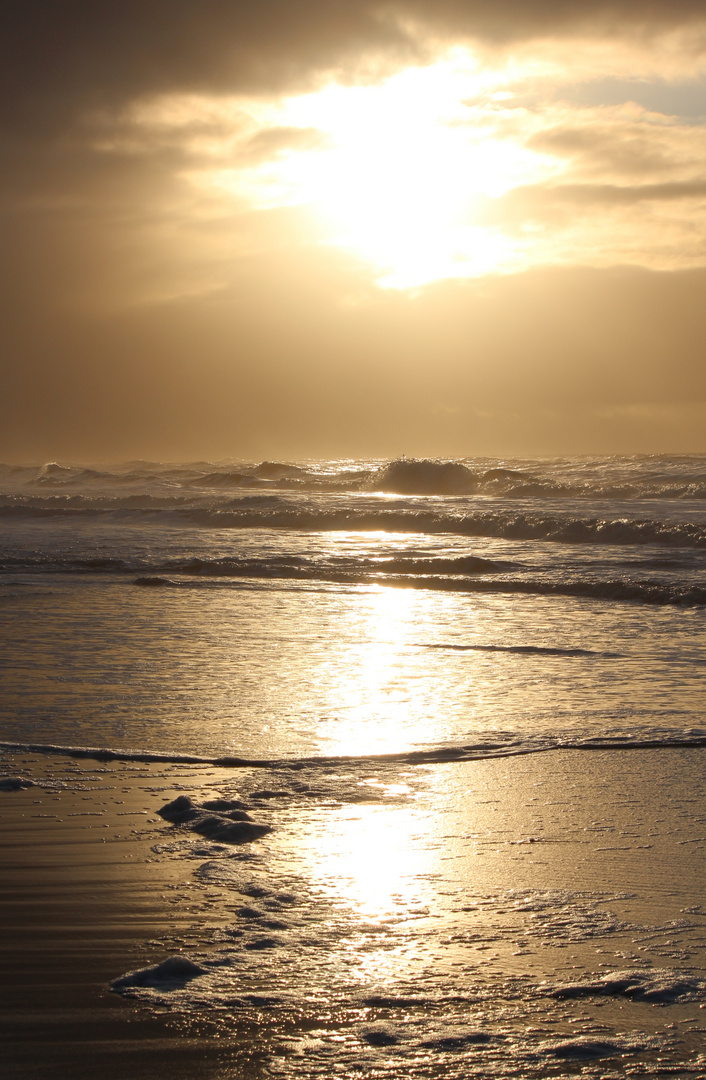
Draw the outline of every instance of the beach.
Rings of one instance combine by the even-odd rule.
[[[3,342],[0,393],[0,1080],[68,1080],[706,1080],[706,0],[461,0],[29,2],[2,4]]]
[[[2,791],[4,1056],[18,1075],[54,1078],[91,1066],[107,1077],[149,1077],[166,1068],[173,1076],[320,1076],[340,1072],[358,1076],[624,1076],[704,1074],[706,903],[703,749],[545,753],[504,759],[414,766],[396,762],[247,770],[143,762],[99,761],[17,752],[3,754],[1,774],[33,781],[33,787]],[[241,797],[251,817],[273,830],[250,844],[220,844],[160,817],[157,810],[184,794],[195,802]],[[185,979],[158,967],[176,956],[202,969]],[[669,803],[657,796],[669,782]]]
[[[464,1078],[704,1076],[705,785],[703,552],[706,542],[702,457],[540,461],[339,461],[0,467],[0,679],[3,1055],[16,1074],[50,1080],[93,1067],[110,1080],[172,1076]]]
[[[0,1080],[486,1080],[706,1080],[706,0],[467,0],[31,2],[8,1],[0,40],[4,328],[0,386]]]

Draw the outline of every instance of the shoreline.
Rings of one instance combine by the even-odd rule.
[[[548,898],[564,881],[587,893],[589,884],[614,894],[612,902],[639,948],[652,948],[653,928],[675,922],[675,912],[698,903],[701,914],[688,917],[702,925],[706,907],[703,867],[704,823],[689,810],[686,786],[650,820],[623,818],[625,807],[638,806],[643,771],[647,785],[665,751],[673,758],[665,773],[682,773],[689,762],[698,771],[701,751],[669,748],[641,756],[640,769],[611,765],[610,751],[591,758],[593,770],[577,776],[570,753],[399,768],[399,764],[368,762],[368,774],[357,774],[349,758],[346,772],[324,773],[320,796],[299,802],[277,786],[288,769],[285,762],[271,777],[273,788],[256,790],[263,780],[262,771],[187,764],[111,760],[78,764],[74,758],[5,751],[0,757],[0,772],[29,778],[35,786],[0,793],[4,827],[1,841],[3,929],[0,957],[3,1004],[3,1056],[19,1075],[51,1080],[94,1066],[109,1080],[147,1080],[167,1066],[172,1078],[271,1075],[266,1064],[283,1040],[316,1026],[314,1013],[277,1029],[277,1010],[258,1016],[246,1010],[164,1008],[160,1001],[129,1001],[110,992],[109,983],[128,972],[143,970],[173,955],[204,956],[228,948],[223,935],[247,900],[217,877],[198,879],[197,835],[163,821],[156,811],[181,793],[201,802],[245,784],[256,819],[276,826],[267,843],[229,850],[225,865],[307,873],[318,889],[316,904],[326,909],[326,875],[334,872],[345,843],[357,842],[369,822],[375,842],[384,843],[386,822],[413,819],[412,838],[425,822],[429,785],[436,785],[433,804],[441,815],[446,857],[459,860],[454,880],[469,882],[472,905],[485,904],[483,925],[496,955],[459,938],[457,963],[467,963],[471,948],[479,978],[525,979],[559,962],[588,971],[606,956],[615,968],[626,930],[603,931],[599,920],[585,941],[576,937],[575,960],[539,939],[514,955],[498,936],[505,895],[541,889]],[[637,1005],[641,1023],[683,1025],[685,1068],[699,1042],[699,1004],[657,1010]],[[367,1023],[387,1024],[397,1015],[384,1005],[366,1006]],[[433,918],[448,921],[448,940],[463,910],[441,905]],[[568,1004],[555,1023],[557,1034],[572,1032]],[[602,1002],[602,1018],[620,1017],[622,1003]],[[337,1038],[349,1037],[352,1021],[340,1014]],[[544,928],[554,926],[558,915],[544,904]],[[702,965],[703,928],[692,956]],[[522,933],[533,932],[532,915],[522,914]],[[294,1060],[289,1075],[310,1075]],[[647,929],[641,938],[633,928],[643,919]],[[576,1001],[576,1016],[587,1010],[586,1000]],[[321,1009],[319,1027],[333,1024]],[[329,854],[320,862],[321,844],[329,843]],[[678,963],[654,957],[653,966]],[[432,896],[434,879],[422,877]],[[426,845],[421,833],[411,850]],[[672,925],[673,938],[688,933]],[[484,1023],[493,1015],[488,1003]]]
[[[302,755],[294,757],[250,758],[231,755],[204,756],[154,751],[101,747],[88,747],[43,743],[0,741],[0,753],[16,754],[25,753],[56,756],[100,762],[134,762],[146,765],[153,764],[189,765],[227,769],[292,769],[332,765],[374,767],[376,762],[416,765],[493,760],[547,753],[569,753],[575,751],[621,751],[694,748],[706,747],[706,733],[702,735],[666,735],[662,738],[632,740],[618,737],[592,738],[571,742],[564,740],[549,745],[511,746],[506,748],[493,744],[478,744],[466,746],[446,746],[412,749],[368,755]]]

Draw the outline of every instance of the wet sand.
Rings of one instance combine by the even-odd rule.
[[[559,753],[404,770],[400,775],[387,765],[361,777],[329,772],[303,803],[282,787],[292,779],[251,770],[92,761],[23,753],[1,754],[0,774],[31,779],[35,786],[0,792],[1,939],[2,1057],[11,1075],[50,1080],[96,1070],[106,1079],[253,1077],[268,1074],[274,1051],[278,1075],[308,1075],[292,1041],[283,1051],[281,1027],[271,1046],[264,1016],[166,1010],[162,1003],[123,999],[108,989],[112,980],[175,955],[199,955],[234,921],[245,900],[223,881],[195,876],[200,862],[152,850],[155,844],[192,844],[195,834],[164,822],[155,811],[181,793],[203,800],[269,785],[256,794],[254,817],[275,827],[268,840],[252,845],[259,857],[317,879],[319,888],[346,894],[347,903],[384,928],[386,899],[363,889],[365,867],[354,873],[356,850],[346,848],[368,828],[381,845],[390,821],[412,821],[409,848],[414,854],[435,848],[465,905],[442,898],[432,916],[445,924],[449,968],[473,964],[480,978],[583,977],[587,971],[641,962],[703,972],[706,900],[703,750]],[[535,935],[525,909],[510,913],[528,944],[512,950],[505,897],[543,888],[545,896],[569,888],[622,894],[614,903],[633,929],[558,938],[555,912],[543,908],[544,934]],[[603,1001],[603,1018],[616,1025],[624,1009],[638,1009],[640,1030],[670,1031],[677,1060],[682,1056],[686,1075],[697,1075],[706,1026],[702,1001],[668,1009]],[[353,1021],[302,1011],[298,1023],[302,1040],[317,1023],[341,1040]],[[548,1022],[554,1036],[567,1035],[587,1006],[581,999]],[[366,1006],[366,1023],[387,1023],[396,1016],[384,1003]],[[461,916],[469,926],[482,913],[485,941],[465,930],[454,938]],[[629,1075],[656,1075],[658,1053],[643,1055],[646,1071]],[[407,1065],[386,1060],[385,1075],[407,1076]],[[414,865],[429,894],[439,876]],[[375,1064],[361,1057],[359,1076],[374,1075]],[[569,1075],[580,1067],[572,1064],[541,1075]],[[401,850],[408,840],[393,832],[390,842]],[[431,825],[426,810],[433,805],[438,819]],[[539,1003],[533,1021],[543,1022]],[[289,1020],[288,1039],[298,1025]]]
[[[237,1055],[238,1075],[248,1076],[247,1053],[241,1045],[230,1049],[176,1017],[155,1015],[110,993],[108,984],[122,972],[154,962],[155,957],[186,950],[201,937],[198,904],[169,902],[187,893],[191,866],[168,859],[158,860],[149,849],[166,826],[155,812],[179,785],[199,794],[217,779],[213,771],[113,763],[75,762],[67,758],[14,754],[0,758],[0,774],[29,778],[44,786],[0,792],[2,831],[0,838],[0,982],[2,1059],[9,1075],[49,1080],[95,1071],[107,1080],[165,1075],[175,1078],[217,1075]]]

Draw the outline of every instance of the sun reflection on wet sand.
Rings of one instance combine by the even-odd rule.
[[[325,832],[310,836],[305,855],[308,871],[336,906],[349,909],[354,916],[350,924],[352,932],[348,945],[342,951],[348,977],[361,984],[378,983],[410,973],[421,963],[419,923],[428,919],[432,901],[438,845],[430,842],[429,830],[431,823],[406,803],[402,806],[376,805],[348,806],[332,814]]]
[[[657,754],[648,759],[619,759],[606,752],[585,761],[572,755],[530,757],[410,769],[391,765],[377,771],[328,773],[327,785],[339,790],[344,804],[296,814],[295,847],[291,833],[273,833],[271,852],[306,881],[335,941],[326,982],[374,995],[431,995],[450,983],[477,988],[495,979],[574,979],[576,970],[601,971],[607,956],[617,966],[649,947],[660,919],[683,917],[684,904],[702,904],[702,877],[696,867],[681,871],[681,890],[675,893],[667,864],[679,857],[671,838],[654,839],[663,825],[654,820],[649,790],[663,764]],[[693,810],[701,798],[692,777],[684,780],[674,810],[674,824],[691,843]],[[674,940],[668,953],[655,953],[657,965],[676,960]],[[690,947],[704,948],[698,932]],[[684,933],[700,929],[684,921]]]
[[[420,822],[408,807],[391,809],[378,806],[364,806],[342,811],[335,821],[335,827],[317,842],[316,860],[327,864],[326,876],[336,881],[336,891],[355,904],[362,915],[380,922],[401,914],[422,901],[420,894],[420,877],[428,870],[429,854],[427,846],[420,843]]]

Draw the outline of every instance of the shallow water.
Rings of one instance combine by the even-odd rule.
[[[2,719],[5,738],[204,754],[279,755],[394,752],[420,746],[481,742],[525,748],[616,736],[637,741],[705,737],[701,683],[705,662],[706,458],[649,458],[539,462],[323,462],[300,464],[67,467],[0,467],[0,514],[4,527],[0,564],[0,657],[3,672]]]
[[[230,753],[254,757],[308,754],[370,754],[438,744],[528,747],[622,734],[634,740],[684,736],[703,727],[703,610],[641,607],[570,599],[463,595],[381,587],[267,583],[201,591],[143,590],[118,580],[106,584],[62,576],[61,580],[29,584],[4,598],[2,723],[5,739],[209,754]]]

